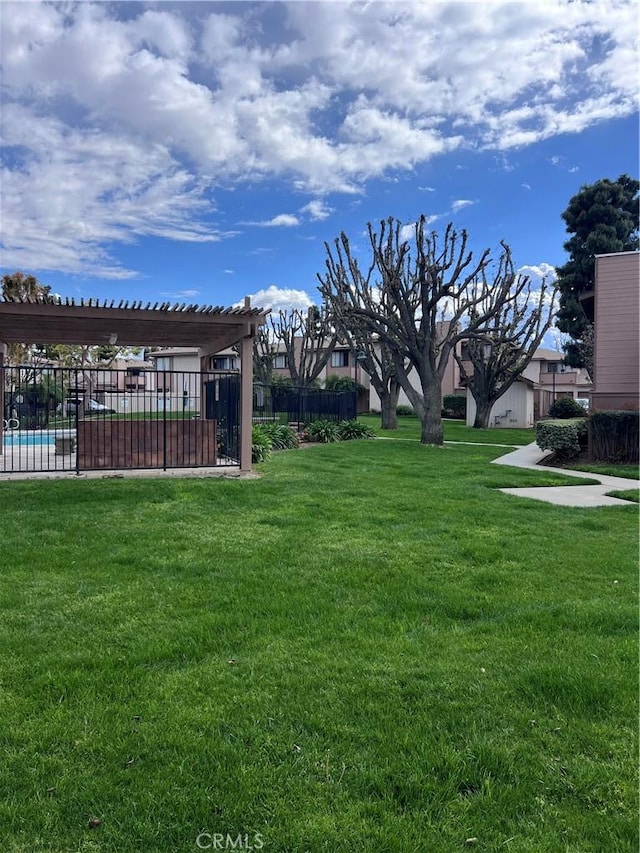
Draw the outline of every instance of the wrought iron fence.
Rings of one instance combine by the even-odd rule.
[[[41,366],[21,366],[0,368],[0,410],[2,414],[0,451],[0,471],[6,472],[147,469],[239,465],[239,375],[219,372],[200,373],[196,372],[158,371],[134,367],[122,370]]]
[[[255,384],[253,394],[253,422],[272,421],[293,422],[301,425],[320,419],[336,422],[356,418],[356,391],[339,392],[309,388],[293,388]]]

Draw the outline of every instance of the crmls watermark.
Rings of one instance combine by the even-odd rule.
[[[245,851],[258,850],[262,850],[264,846],[263,836],[258,832],[250,836],[249,834],[238,834],[236,837],[230,834],[201,832],[196,838],[195,843],[197,848],[201,850],[240,850]]]

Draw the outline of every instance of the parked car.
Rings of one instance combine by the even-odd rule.
[[[90,398],[85,404],[84,412],[85,416],[98,415],[105,415],[116,414],[115,410],[107,407]],[[68,398],[65,403],[66,413],[67,418],[75,416],[78,406],[82,405],[82,400],[78,398]]]

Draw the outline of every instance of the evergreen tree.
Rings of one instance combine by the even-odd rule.
[[[591,368],[592,355],[591,348],[591,325],[579,300],[580,295],[594,288],[595,268],[595,255],[637,250],[640,244],[638,239],[639,219],[638,201],[639,181],[622,174],[616,181],[602,179],[590,185],[584,185],[571,199],[562,216],[570,236],[563,247],[569,255],[567,263],[557,269],[560,304],[556,325],[573,339],[565,346],[567,364]]]

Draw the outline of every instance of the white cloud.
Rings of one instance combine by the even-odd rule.
[[[316,199],[311,201],[306,205],[300,209],[300,212],[309,214],[310,218],[313,220],[322,220],[326,219],[334,212],[334,208],[330,207],[322,199]]]
[[[460,199],[454,201],[451,206],[451,210],[455,213],[465,208],[474,204],[474,201],[466,199]]]
[[[159,8],[88,2],[72,4],[4,2],[0,35],[3,64],[3,133],[2,213],[6,264],[120,277],[135,275],[112,258],[114,244],[150,234],[172,240],[207,242],[230,236],[211,227],[209,194],[215,188],[274,176],[307,193],[358,192],[367,179],[407,171],[441,154],[462,149],[490,149],[498,154],[632,113],[637,109],[637,5],[631,1],[514,3],[507,0],[482,3],[278,3],[279,28],[273,29],[273,4],[159,4]],[[328,207],[316,199],[300,211],[314,219],[326,218]],[[299,217],[283,213],[262,225],[295,226]]]
[[[178,299],[189,298],[193,298],[199,296],[201,292],[199,290],[191,289],[186,289],[178,291],[170,292],[161,292],[160,296],[166,296]]]
[[[522,183],[521,186],[526,189],[530,191],[531,189],[531,188],[530,184],[526,183]]]
[[[401,241],[411,241],[415,235],[415,223],[409,223],[401,226],[399,234]]]
[[[32,149],[19,168],[2,168],[2,253],[4,266],[100,275],[106,278],[123,279],[134,277],[135,271],[119,266],[104,246],[108,244],[133,241],[136,236],[146,235],[188,242],[216,242],[223,234],[197,220],[210,206],[202,199],[204,184],[180,166],[162,145],[144,146],[136,141],[114,136],[109,138],[82,129],[70,129],[54,118],[44,120],[25,107],[10,104],[4,107],[2,141],[6,151]]]
[[[416,222],[412,222],[401,226],[399,233],[400,239],[403,241],[410,241],[415,238],[416,230]],[[434,214],[425,216],[424,224],[426,228],[442,217],[445,214]]]
[[[533,283],[540,284],[544,278],[548,284],[556,280],[555,267],[545,262],[541,262],[540,264],[534,265],[524,265],[517,269],[517,273],[529,277]]]
[[[300,221],[298,217],[291,214],[283,213],[275,216],[271,219],[267,220],[243,222],[242,225],[250,225],[262,227],[294,227],[300,225]]]
[[[538,264],[524,265],[517,269],[517,274],[529,278],[529,286],[528,307],[532,310],[539,308],[541,287],[544,281],[546,288],[543,299],[543,304],[545,311],[553,310],[554,315],[558,307],[558,298],[554,286],[556,279],[555,267],[546,262],[542,262]],[[542,346],[548,346],[550,340],[548,332]]]
[[[251,295],[251,304],[257,307],[270,308],[274,311],[294,309],[305,310],[314,304],[312,300],[306,292],[301,290],[286,288],[280,288],[274,285],[272,285],[266,289],[262,289]]]

